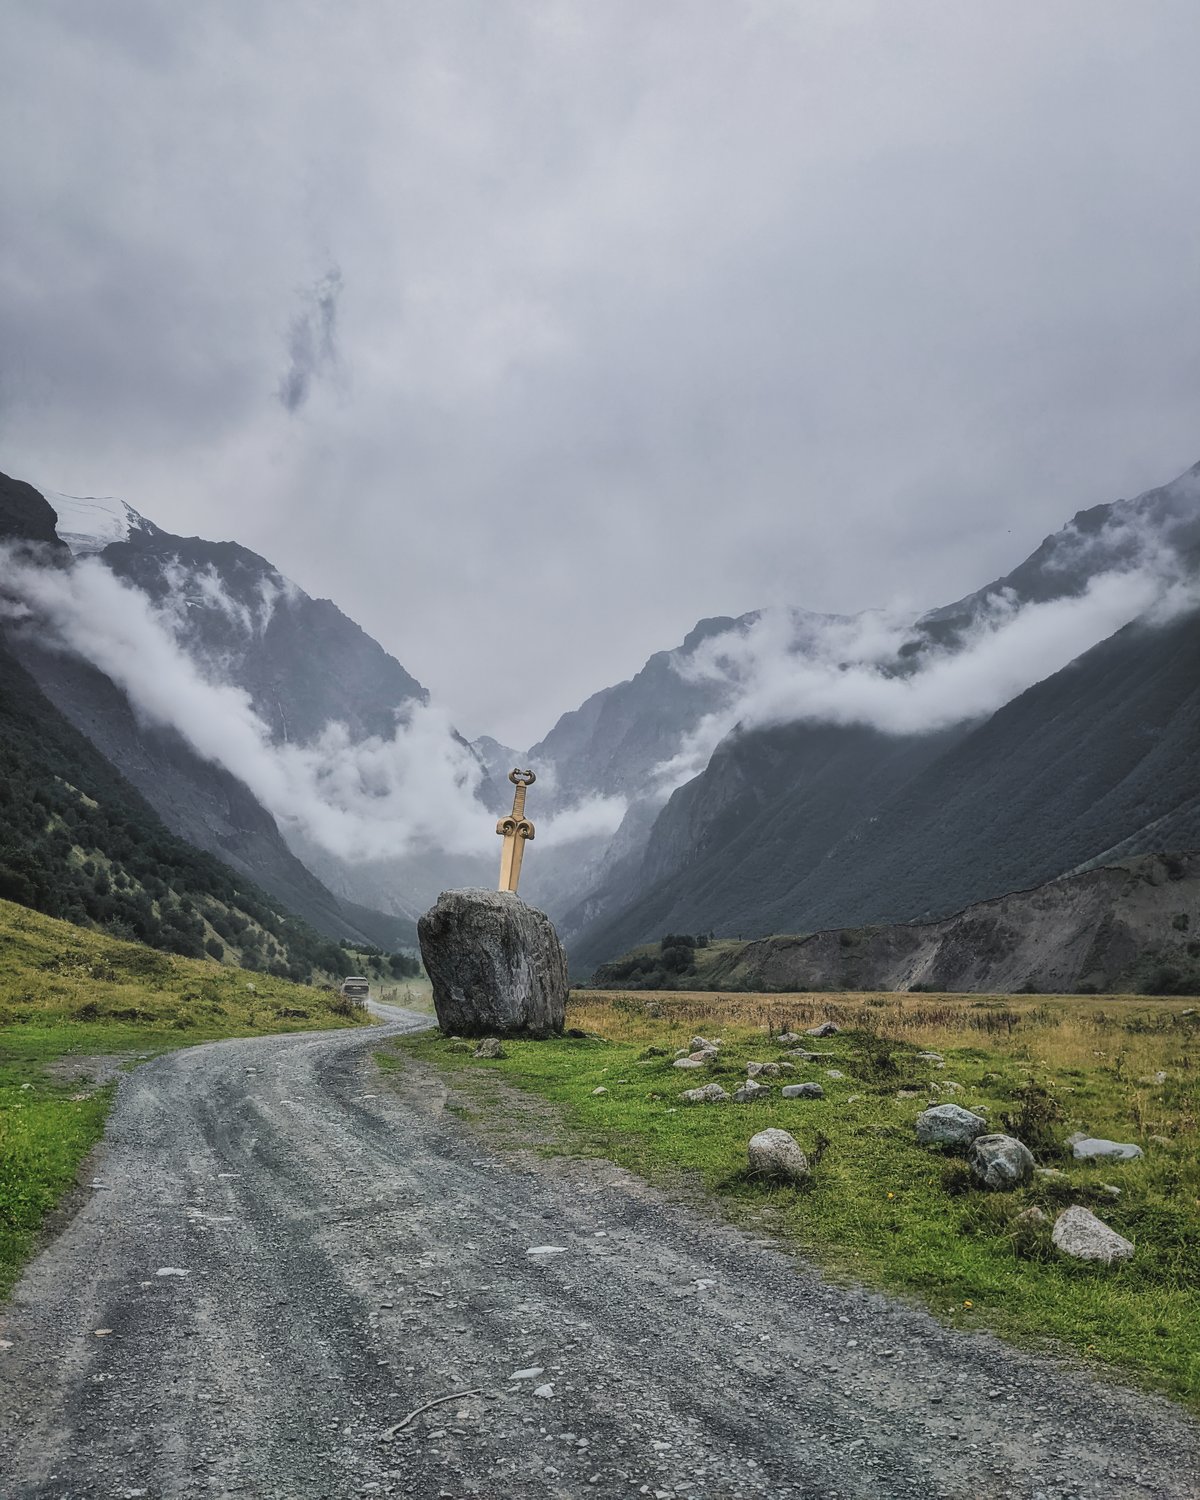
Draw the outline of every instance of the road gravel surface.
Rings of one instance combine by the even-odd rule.
[[[501,1151],[460,1114],[444,1082],[414,1063],[383,1078],[372,1057],[390,1036],[429,1025],[428,1018],[392,1009],[380,1028],[216,1043],[164,1055],[123,1078],[89,1198],[61,1235],[32,1263],[0,1319],[0,1493],[2,1497],[262,1497],[267,1500],[332,1500],[363,1495],[539,1500],[543,1497],[883,1500],[1195,1500],[1200,1493],[1200,1427],[1168,1401],[1102,1382],[1080,1368],[945,1328],[922,1311],[860,1289],[836,1287],[778,1248],[662,1195],[610,1164]]]

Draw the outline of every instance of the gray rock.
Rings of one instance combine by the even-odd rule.
[[[809,1173],[808,1161],[796,1140],[787,1132],[777,1128],[771,1128],[755,1134],[748,1143],[749,1166],[753,1172],[776,1181],[795,1182],[803,1180]]]
[[[498,1037],[492,1036],[482,1039],[472,1055],[478,1059],[500,1059],[506,1056]]]
[[[1039,1207],[1034,1205],[1017,1214],[1012,1221],[1014,1227],[1022,1227],[1039,1228],[1044,1226],[1050,1222],[1048,1215]]]
[[[1141,1147],[1132,1143],[1119,1143],[1104,1139],[1087,1137],[1073,1142],[1073,1156],[1076,1161],[1095,1161],[1099,1160],[1120,1161],[1136,1160],[1144,1155]]]
[[[698,1035],[691,1037],[690,1048],[693,1053],[703,1051],[710,1051],[714,1053],[717,1051],[718,1043]]]
[[[704,1060],[691,1057],[684,1057],[675,1060],[672,1065],[674,1068],[688,1070],[699,1069],[705,1065]]]
[[[916,1060],[940,1064],[944,1063],[944,1058],[935,1052],[920,1052],[916,1054]]]
[[[733,1095],[734,1102],[745,1103],[769,1096],[772,1092],[769,1088],[759,1084],[753,1080],[749,1080],[737,1088]]]
[[[826,1037],[835,1035],[840,1033],[841,1028],[830,1020],[820,1025],[812,1028],[808,1028],[805,1034],[810,1036],[821,1037]]]
[[[1078,1259],[1098,1261],[1108,1264],[1129,1259],[1134,1254],[1134,1245],[1109,1227],[1084,1207],[1076,1205],[1064,1211],[1055,1222],[1052,1234],[1052,1242],[1062,1253]]]
[[[712,1061],[716,1059],[719,1054],[715,1046],[707,1046],[695,1050],[688,1054],[692,1060],[703,1063]]]
[[[1033,1178],[1034,1158],[1026,1146],[1014,1137],[1002,1134],[986,1134],[975,1137],[968,1151],[968,1163],[973,1176],[983,1186],[992,1190],[1008,1191],[1027,1183]]]
[[[1056,1168],[1035,1168],[1035,1176],[1050,1181],[1061,1181],[1065,1182],[1070,1180],[1068,1173]]]
[[[777,1036],[776,1041],[782,1045],[790,1045],[798,1043],[802,1040],[801,1035],[793,1032],[784,1032]]]
[[[1086,1132],[1080,1131],[1075,1131],[1066,1138],[1065,1144],[1069,1147],[1073,1147],[1078,1142],[1085,1140],[1089,1138]]]
[[[987,1121],[956,1104],[938,1104],[921,1112],[916,1121],[916,1134],[918,1142],[925,1145],[944,1145],[961,1149],[966,1147],[977,1137],[987,1133]]]
[[[791,1058],[796,1058],[802,1061],[811,1062],[818,1061],[824,1058],[831,1056],[831,1054],[802,1049],[794,1049],[788,1052],[787,1056]]]
[[[747,1075],[751,1078],[762,1077],[778,1077],[780,1073],[780,1066],[772,1062],[755,1062],[747,1063]]]
[[[722,1086],[714,1082],[703,1086],[687,1090],[680,1096],[680,1102],[691,1104],[708,1104],[729,1102],[730,1096]]]
[[[841,1071],[834,1069],[827,1069],[826,1074],[830,1079],[837,1080],[843,1080],[846,1075]]]
[[[567,960],[552,923],[545,914],[525,904],[516,893],[476,889],[445,891],[418,922],[418,934],[423,962],[431,981],[438,1022],[444,1032],[476,1037],[494,1034],[542,1037],[562,1033],[568,989]]]
[[[823,1088],[819,1083],[813,1082],[800,1083],[802,1084],[786,1085],[781,1092],[783,1098],[821,1098],[825,1097]]]

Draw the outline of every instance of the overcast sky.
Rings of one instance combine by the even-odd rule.
[[[839,612],[900,601],[941,604],[1007,570],[1079,508],[1163,483],[1200,457],[1200,8],[1193,0],[930,3],[920,0],[313,0],[1,0],[0,469],[71,494],[118,494],[170,531],[243,541],[312,593],[332,597],[420,678],[464,730],[527,745],[590,692],[628,675],[702,617],[783,602]]]

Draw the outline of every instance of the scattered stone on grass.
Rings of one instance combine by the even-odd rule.
[[[473,1056],[477,1059],[501,1059],[506,1056],[499,1037],[485,1037],[475,1049]]]
[[[1134,1253],[1134,1245],[1103,1222],[1083,1206],[1075,1205],[1064,1211],[1056,1220],[1052,1233],[1052,1241],[1059,1251],[1076,1259],[1098,1261],[1108,1264],[1129,1259]]]
[[[733,1095],[734,1102],[746,1103],[769,1096],[772,1092],[770,1088],[762,1085],[751,1079],[740,1085]]]
[[[1157,1085],[1165,1084],[1168,1080],[1169,1074],[1162,1070],[1158,1070],[1153,1074],[1142,1077],[1139,1081],[1144,1084]]]
[[[896,1091],[895,1098],[899,1100],[908,1100],[920,1097],[920,1091],[905,1089]]]
[[[608,1089],[603,1086],[598,1086],[591,1091],[593,1096],[607,1095]]]
[[[1012,1222],[1014,1227],[1024,1227],[1039,1228],[1047,1225],[1050,1221],[1048,1216],[1040,1207],[1033,1205],[1015,1216]]]
[[[730,1097],[726,1091],[721,1085],[714,1082],[707,1085],[687,1090],[679,1096],[681,1102],[692,1104],[707,1104],[728,1102]]]
[[[840,1033],[841,1029],[837,1024],[831,1021],[827,1021],[818,1026],[807,1029],[805,1034],[810,1036],[821,1037],[826,1037],[836,1035]]]
[[[807,1062],[814,1062],[831,1057],[831,1054],[802,1049],[793,1049],[787,1053],[788,1058],[793,1058]]]
[[[919,1052],[915,1055],[917,1061],[933,1063],[939,1065],[944,1065],[944,1059],[941,1055],[931,1051]]]
[[[981,1185],[992,1190],[1008,1191],[1029,1182],[1034,1171],[1034,1158],[1028,1148],[1014,1137],[1003,1134],[986,1134],[975,1137],[968,1151],[968,1161],[972,1174]]]
[[[704,1061],[691,1057],[684,1057],[674,1060],[673,1067],[686,1070],[698,1069],[704,1066]]]
[[[690,1044],[690,1048],[693,1053],[703,1051],[711,1051],[715,1053],[718,1050],[719,1042],[708,1039],[702,1036],[696,1035],[691,1038]]]
[[[1052,1181],[1061,1181],[1065,1182],[1070,1180],[1068,1174],[1060,1169],[1054,1168],[1045,1168],[1035,1167],[1034,1175],[1045,1180]]]
[[[788,1085],[782,1088],[782,1097],[786,1099],[797,1098],[825,1098],[823,1087],[817,1082],[806,1082],[801,1084]]]
[[[1089,1139],[1087,1133],[1083,1131],[1076,1131],[1067,1136],[1065,1142],[1067,1147],[1073,1148],[1075,1144],[1081,1141]]]
[[[751,1170],[761,1176],[780,1182],[799,1182],[807,1176],[809,1171],[808,1161],[796,1140],[786,1131],[776,1128],[771,1128],[755,1134],[748,1143],[748,1157]]]
[[[747,1064],[747,1075],[751,1078],[762,1077],[778,1077],[780,1073],[780,1065],[773,1062],[761,1062],[753,1061]]]
[[[826,1076],[835,1080],[843,1080],[846,1075],[841,1071],[834,1069],[826,1069]]]
[[[803,1040],[800,1034],[788,1031],[778,1035],[776,1041],[782,1045],[786,1045],[797,1044]]]
[[[1120,1143],[1098,1138],[1084,1138],[1073,1142],[1073,1156],[1076,1161],[1095,1161],[1099,1160],[1120,1161],[1134,1160],[1143,1157],[1142,1147],[1132,1143]]]
[[[917,1118],[915,1127],[918,1143],[926,1145],[942,1145],[965,1149],[976,1137],[987,1133],[987,1122],[981,1117],[955,1104],[939,1104],[925,1110]]]

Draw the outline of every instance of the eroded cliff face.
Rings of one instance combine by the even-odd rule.
[[[925,989],[942,992],[1011,993],[1023,990],[1066,993],[1159,990],[1188,993],[1200,986],[1200,851],[1137,858],[1071,875],[1031,889],[973,905],[938,922],[824,930],[807,936],[767,937],[730,949],[706,975],[706,987],[772,991]]]

